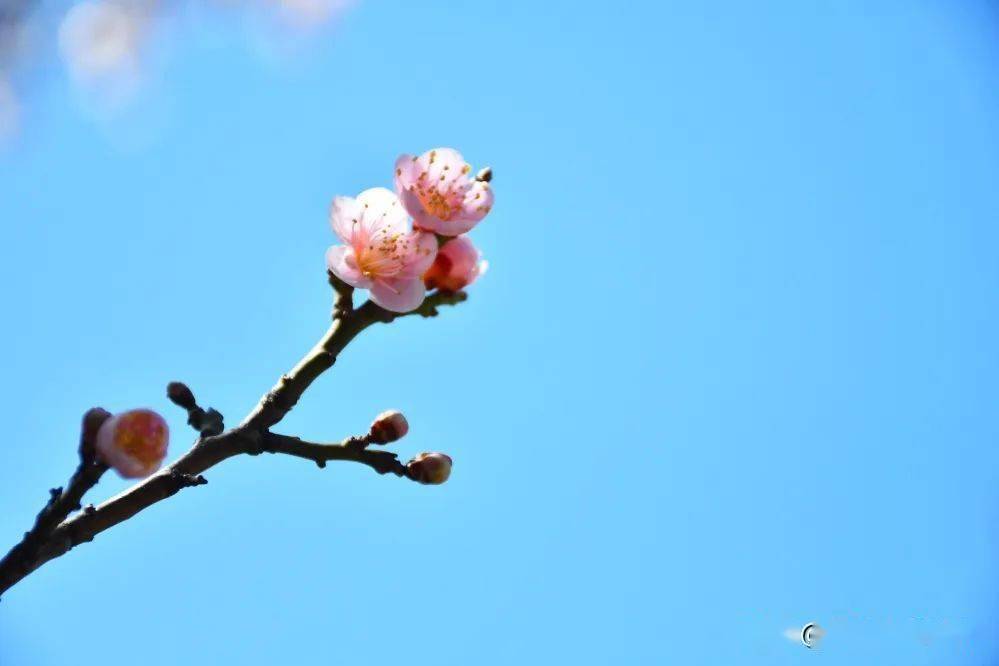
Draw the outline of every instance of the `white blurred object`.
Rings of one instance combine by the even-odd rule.
[[[157,0],[87,0],[70,8],[59,25],[59,47],[72,79],[77,83],[83,96],[80,100],[84,107],[101,116],[109,113],[113,116],[131,105],[140,87],[143,73],[143,57],[156,14]]]
[[[140,54],[151,12],[151,2],[123,2],[112,0],[91,0],[74,6],[65,14],[59,29],[59,43],[62,54],[73,76],[84,82],[92,82],[110,77],[131,76],[136,75],[140,62]]]
[[[276,6],[280,16],[288,22],[298,27],[309,28],[316,28],[331,22],[354,4],[354,0],[268,0]]]
[[[0,142],[14,135],[18,130],[20,118],[20,104],[11,86],[7,80],[0,76]]]
[[[789,641],[802,644],[809,649],[817,647],[827,632],[815,622],[806,623],[802,628],[789,628],[784,630],[783,634]]]
[[[819,643],[825,635],[825,631],[817,623],[809,623],[802,628],[801,635],[801,640],[804,645],[809,648],[817,647]]]

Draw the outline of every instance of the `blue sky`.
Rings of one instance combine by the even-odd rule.
[[[178,454],[190,444],[182,415],[162,394],[168,380],[182,379],[234,424],[325,330],[330,301],[323,265],[330,197],[389,183],[396,154],[447,145],[496,170],[497,206],[473,234],[492,264],[467,303],[431,321],[401,321],[360,337],[278,429],[317,440],[358,433],[383,408],[402,408],[412,424],[398,451],[446,450],[456,459],[449,483],[431,489],[343,465],[320,470],[302,461],[270,456],[232,460],[206,474],[210,485],[184,492],[45,567],[6,594],[0,607],[0,665],[221,663],[372,664],[985,664],[997,659],[999,456],[997,451],[999,234],[999,12],[988,2],[546,2],[480,0],[468,3],[366,0],[351,10],[336,31],[282,58],[261,58],[233,20],[186,9],[175,19],[155,79],[125,117],[96,119],[57,70],[35,81],[21,137],[0,154],[0,274],[8,319],[0,331],[5,367],[0,539],[13,544],[46,497],[72,470],[79,417],[87,407],[153,407],[169,417]],[[814,620],[829,630],[820,652],[793,645],[781,632]],[[126,486],[110,476],[87,498],[97,502]]]

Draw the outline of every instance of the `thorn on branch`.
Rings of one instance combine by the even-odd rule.
[[[222,414],[213,408],[205,410],[198,405],[193,393],[188,386],[180,382],[171,382],[167,388],[167,396],[175,404],[188,412],[188,424],[198,432],[202,438],[216,436],[222,433],[224,429],[224,419]]]

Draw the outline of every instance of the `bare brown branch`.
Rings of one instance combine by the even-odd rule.
[[[50,490],[50,499],[37,517],[33,528],[25,533],[24,537],[0,562],[0,590],[5,590],[36,567],[32,565],[38,557],[40,551],[58,525],[68,517],[71,512],[81,508],[81,501],[86,492],[95,485],[109,467],[96,459],[95,442],[98,429],[111,415],[103,409],[95,408],[88,411],[83,418],[79,450],[80,462],[65,489],[57,488]]]
[[[464,293],[435,292],[427,297],[422,305],[414,311],[402,314],[390,312],[369,301],[346,316],[336,318],[324,336],[302,360],[290,371],[284,375],[243,422],[240,427],[263,431],[279,423],[294,406],[311,383],[333,365],[337,356],[355,336],[371,325],[380,322],[388,323],[405,316],[419,315],[425,317],[437,316],[439,306],[452,305],[465,301],[468,296]]]
[[[81,465],[64,492],[53,491],[52,498],[39,515],[34,528],[0,562],[0,594],[45,563],[64,554],[79,544],[93,540],[98,534],[134,516],[146,508],[175,494],[184,488],[206,483],[202,473],[226,459],[240,454],[281,453],[311,460],[322,466],[333,460],[353,461],[367,465],[381,474],[390,473],[407,477],[406,469],[393,452],[366,449],[368,438],[352,438],[336,444],[319,444],[269,432],[270,428],[280,422],[314,381],[333,365],[336,357],[360,332],[375,323],[388,323],[405,316],[437,317],[439,306],[458,304],[466,299],[465,293],[437,292],[430,294],[417,310],[403,314],[389,312],[369,301],[356,310],[352,306],[352,289],[333,283],[337,295],[334,322],[313,349],[267,393],[238,427],[215,435],[214,428],[201,428],[206,423],[191,423],[203,433],[191,449],[169,466],[95,507],[89,506],[69,519],[68,515],[79,506],[83,494],[97,482],[107,467],[96,460],[92,442],[97,429],[85,427],[81,442]],[[189,411],[199,410],[190,391],[172,384],[170,398]]]
[[[393,473],[399,476],[407,476],[406,467],[398,458],[396,453],[382,449],[366,449],[367,441],[363,438],[352,437],[337,443],[316,443],[305,441],[299,438],[273,433],[267,433],[264,438],[264,451],[295,456],[313,461],[320,467],[325,467],[328,461],[352,461],[367,465],[380,474]]]

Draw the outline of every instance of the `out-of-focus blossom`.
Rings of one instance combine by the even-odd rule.
[[[369,431],[369,436],[371,441],[378,444],[386,444],[399,440],[407,434],[409,429],[408,422],[404,415],[399,410],[388,410],[378,415],[373,422]]]
[[[139,73],[141,52],[147,38],[155,3],[151,0],[135,0],[129,3],[122,0],[89,0],[69,8],[59,27],[59,44],[62,55],[74,79],[85,85],[122,87],[134,84]]]
[[[150,475],[159,468],[167,452],[169,433],[168,427],[164,419],[157,413],[146,409],[136,409],[112,416],[103,423],[98,431],[96,446],[97,453],[102,460],[113,468],[124,478],[141,478]]]
[[[448,480],[452,467],[452,460],[448,455],[437,452],[423,452],[407,463],[407,469],[409,477],[421,483],[434,485],[442,484]]]
[[[4,79],[0,77],[0,142],[15,134],[18,129],[21,111],[18,99],[9,83]]]
[[[372,300],[383,308],[396,312],[407,312],[416,308],[423,302],[426,292],[422,277],[433,262],[437,252],[437,241],[433,234],[409,229],[406,213],[395,194],[384,188],[372,188],[361,193],[356,199],[348,197],[335,197],[331,212],[331,224],[334,232],[345,244],[331,247],[326,254],[327,268],[341,279],[354,287],[370,290]]]
[[[488,269],[488,262],[482,260],[479,252],[467,236],[462,235],[449,240],[441,246],[434,262],[424,276],[425,286],[429,289],[439,289],[443,291],[456,292],[471,284]]]
[[[449,148],[438,148],[429,151],[418,157],[403,155],[398,158],[395,167],[395,188],[406,209],[413,218],[415,226],[447,236],[456,236],[469,231],[489,212],[493,204],[493,192],[488,182],[477,180],[470,177],[471,167],[457,151]]]
[[[312,29],[326,25],[338,18],[344,11],[354,4],[353,0],[268,0],[275,5],[280,16],[289,23],[295,26],[308,29]]]

